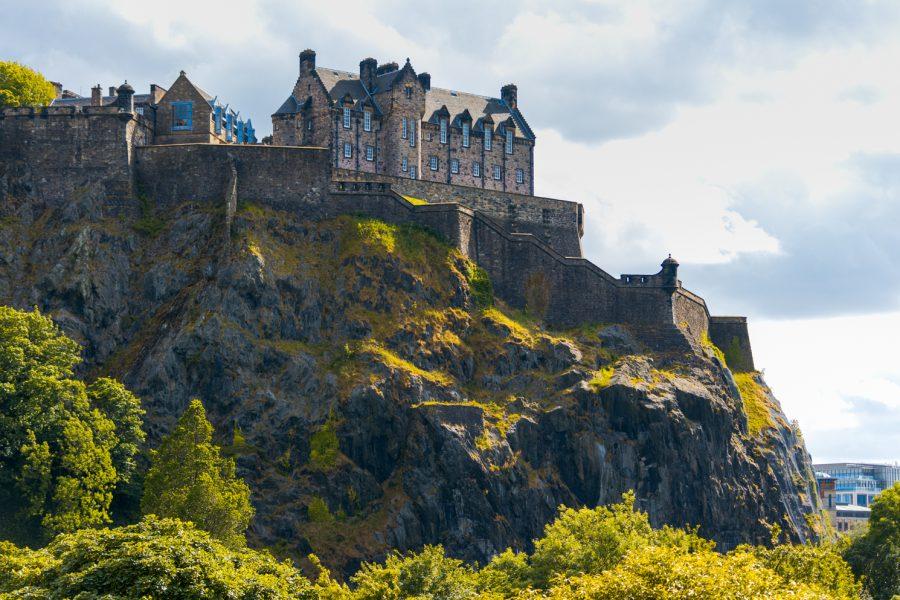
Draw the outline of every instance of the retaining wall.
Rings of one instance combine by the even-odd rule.
[[[726,357],[726,361],[732,370],[738,372],[747,372],[755,370],[753,355],[748,330],[746,317],[738,316],[711,316],[709,322],[709,336],[712,342],[722,350]]]

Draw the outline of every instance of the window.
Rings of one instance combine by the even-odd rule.
[[[188,131],[192,131],[192,115],[193,103],[188,101],[189,102],[172,102],[172,109],[173,113],[172,128],[173,131],[180,131],[184,130]]]
[[[406,156],[402,157],[401,166],[401,171],[403,172],[407,172],[408,170],[408,159]]]
[[[431,156],[429,160],[429,165],[431,170],[433,171],[437,171],[439,167],[439,165],[438,158],[435,156]]]
[[[505,143],[506,146],[505,149],[506,154],[513,154],[513,133],[511,130],[507,129],[505,133],[506,138]]]
[[[374,161],[374,154],[375,150],[374,146],[368,145],[366,147],[366,160],[369,161]]]
[[[345,142],[343,146],[343,154],[345,158],[351,158],[352,156],[352,147],[350,143],[349,142]]]
[[[516,183],[519,184],[523,184],[524,182],[524,173],[523,169],[516,169],[515,178],[516,176]]]
[[[410,122],[411,127],[410,128],[409,146],[414,148],[416,144],[417,130],[417,125],[416,121],[412,120]]]
[[[497,165],[493,165],[493,179],[498,181],[501,180],[502,176],[501,167]]]
[[[413,166],[412,165],[409,169],[410,178],[413,179],[417,179],[417,167]]]
[[[144,115],[144,107],[142,106],[138,106],[136,107],[135,108],[135,112],[139,115]]]
[[[351,126],[351,110],[348,106],[343,109],[343,127],[348,130]]]
[[[492,142],[493,132],[489,125],[485,125],[484,134],[484,147],[485,151],[490,151],[492,148]]]
[[[221,134],[222,128],[222,107],[218,106],[214,109],[213,115],[214,125],[214,132],[217,134]]]
[[[451,173],[456,174],[460,173],[459,172],[459,161],[455,158],[450,160],[450,165]]]
[[[406,98],[411,98],[412,94],[412,87],[410,86],[406,86],[405,88],[405,92]]]
[[[472,167],[472,175],[475,177],[481,177],[481,164],[478,162],[473,162]]]
[[[233,124],[234,120],[233,115],[229,113],[226,117],[226,141],[231,142],[233,138]]]
[[[440,119],[440,144],[447,144],[448,140],[448,123],[446,119]]]
[[[313,121],[311,120],[307,120],[306,125],[307,132],[308,131],[312,131],[313,127]]]
[[[470,124],[467,122],[462,122],[462,145],[467,148],[470,147]]]
[[[408,137],[408,121],[407,117],[403,117],[401,121],[402,128],[401,131],[401,138],[403,139],[407,139]]]
[[[371,111],[364,111],[364,131],[372,131],[372,118],[371,120],[372,115]]]

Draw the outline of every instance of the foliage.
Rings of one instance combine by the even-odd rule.
[[[770,407],[766,392],[757,380],[758,374],[751,372],[747,373],[737,373],[733,375],[735,381],[739,389],[744,411],[747,417],[749,434],[755,436],[765,429],[774,427],[774,422],[771,415]]]
[[[80,361],[78,344],[61,333],[52,320],[36,311],[24,312],[0,306],[0,493],[15,490],[14,505],[18,504],[25,517],[35,520],[50,533],[73,531],[82,527],[94,527],[110,522],[109,508],[116,484],[130,480],[134,470],[134,459],[144,439],[141,423],[142,411],[139,400],[116,381],[102,377],[89,386],[74,377],[73,370]]]
[[[339,444],[333,420],[329,418],[320,429],[313,434],[310,439],[310,445],[309,464],[314,470],[325,471],[332,469],[336,464],[339,452]]]
[[[595,372],[589,383],[589,384],[594,391],[598,391],[610,385],[613,374],[614,376],[615,370],[613,366],[605,366]]]
[[[881,492],[872,503],[868,529],[865,533],[854,539],[844,555],[854,572],[862,579],[867,590],[875,600],[886,600],[900,594],[900,482],[896,482],[892,487]]]
[[[862,588],[856,580],[850,567],[842,558],[839,546],[834,543],[827,543],[802,545],[790,544],[776,545],[771,548],[761,547],[752,548],[752,551],[762,564],[776,573],[786,581],[791,581],[819,587],[838,597],[858,597]],[[742,548],[749,551],[748,547]]]
[[[132,228],[137,232],[148,237],[153,238],[159,235],[165,227],[165,221],[156,214],[155,209],[149,198],[142,194],[138,196],[140,211],[140,217],[132,224]]]
[[[354,600],[394,600],[411,599],[460,600],[476,597],[476,577],[474,572],[460,561],[446,556],[441,546],[425,546],[420,553],[404,555],[397,553],[391,554],[383,564],[364,563],[359,571],[351,578],[355,591],[353,595]]]
[[[701,346],[710,351],[723,365],[727,366],[727,362],[725,354],[711,341],[708,332],[704,332],[701,339]]]
[[[373,342],[369,342],[363,346],[364,350],[373,354],[386,367],[420,377],[425,380],[437,385],[449,385],[453,382],[448,374],[438,371],[427,371],[404,359],[388,349]]]
[[[254,512],[249,499],[249,487],[236,475],[234,460],[221,457],[219,447],[212,443],[212,426],[207,419],[203,404],[195,398],[190,404],[171,433],[163,439],[159,447],[152,455],[152,463],[145,480],[141,508],[143,513],[189,521],[230,546],[237,547],[245,543],[244,533]]]
[[[318,496],[314,496],[307,506],[307,514],[308,518],[311,522],[318,523],[330,522],[334,520],[334,516],[331,512],[327,504],[324,499]]]
[[[150,516],[135,525],[114,529],[100,529],[59,536],[45,548],[35,551],[0,542],[0,597],[44,599],[55,598],[174,598],[297,599],[312,600],[320,597],[313,585],[288,563],[280,563],[266,552],[230,548],[188,523],[172,519],[160,519]]]
[[[493,289],[491,280],[486,271],[471,261],[466,261],[464,274],[468,282],[474,303],[477,308],[487,308],[493,305]]]
[[[55,88],[42,74],[22,64],[11,61],[0,61],[0,108],[11,107],[49,105],[56,96]]]

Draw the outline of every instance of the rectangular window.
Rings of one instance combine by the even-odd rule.
[[[501,180],[502,175],[501,168],[500,166],[494,164],[493,169],[493,179],[498,181]]]
[[[493,132],[490,126],[486,125],[484,131],[484,148],[486,152],[492,150],[492,142]]]
[[[346,129],[350,129],[351,125],[351,110],[348,106],[343,109],[343,127]]]
[[[313,122],[312,120],[308,120],[306,124],[306,127],[307,131],[312,131],[313,127]]]
[[[478,162],[473,162],[472,167],[472,175],[475,177],[481,177],[481,164]]]
[[[401,121],[402,128],[401,129],[401,138],[403,139],[407,139],[408,137],[408,121],[407,117],[403,117]]]
[[[440,144],[447,144],[448,140],[448,123],[446,119],[440,119]]]
[[[192,115],[193,103],[188,101],[189,102],[172,102],[172,131],[192,131]]]
[[[523,184],[524,182],[524,173],[523,169],[516,169],[516,183],[519,184]]]
[[[507,128],[505,135],[506,135],[506,146],[505,150],[506,154],[513,154],[513,132]]]
[[[371,117],[372,115],[370,111],[364,111],[364,131],[372,131],[372,121]]]
[[[470,125],[467,121],[462,124],[462,145],[467,148],[470,147]]]
[[[234,119],[232,114],[230,112],[226,117],[226,141],[231,142],[233,138],[233,123]]]
[[[411,98],[412,94],[412,87],[410,86],[406,86],[405,91],[406,98]]]
[[[214,132],[217,134],[221,134],[222,128],[222,106],[217,106],[214,110],[213,116],[214,122]]]
[[[410,178],[413,179],[417,179],[417,167],[413,166],[410,166],[409,170]]]
[[[367,144],[366,149],[366,160],[369,161],[374,161],[374,154],[375,150],[373,146]]]
[[[437,171],[438,169],[439,164],[438,159],[436,156],[431,156],[429,160],[429,165],[431,170],[433,171]]]
[[[405,155],[402,159],[401,164],[401,171],[403,172],[407,172],[408,170],[408,159]]]
[[[416,147],[417,129],[417,122],[411,119],[410,124],[410,128],[409,147]]]
[[[451,173],[456,174],[460,173],[459,172],[459,161],[455,158],[450,160],[450,165]]]
[[[343,148],[343,154],[345,158],[351,158],[352,156],[352,147],[350,143],[349,142],[345,142]]]

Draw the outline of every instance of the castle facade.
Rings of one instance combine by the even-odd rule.
[[[300,54],[298,78],[290,95],[272,116],[274,145],[326,147],[330,149],[335,169],[458,185],[529,195],[534,194],[534,134],[518,107],[517,88],[512,84],[503,85],[498,98],[432,87],[429,73],[416,73],[408,58],[402,68],[394,61],[379,65],[373,57],[360,61],[358,74],[316,65],[316,52],[307,49]]]

